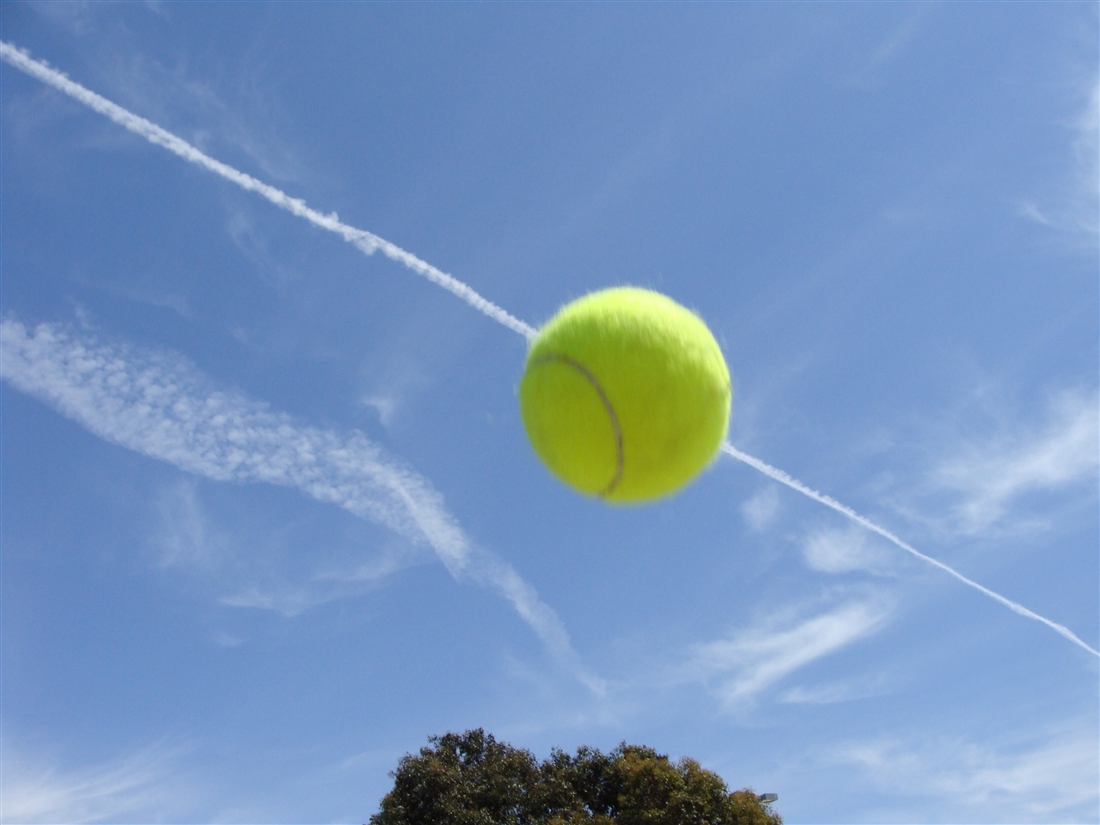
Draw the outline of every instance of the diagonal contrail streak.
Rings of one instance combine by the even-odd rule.
[[[93,335],[74,331],[62,325],[40,324],[30,329],[11,316],[0,320],[0,378],[105,440],[199,476],[222,482],[263,483],[296,489],[316,500],[340,507],[357,516],[383,526],[417,544],[427,544],[456,581],[470,581],[489,587],[507,600],[555,658],[596,695],[607,689],[604,681],[583,666],[558,615],[512,566],[470,540],[431,483],[358,432],[344,433],[307,426],[259,401],[214,386],[192,363],[174,354],[102,342]]]
[[[255,192],[279,207],[341,237],[369,256],[378,251],[454,294],[476,309],[499,323],[531,340],[537,335],[535,329],[483,297],[466,284],[377,235],[342,223],[334,213],[325,215],[307,206],[305,202],[209,156],[177,136],[86,88],[44,63],[33,59],[23,51],[8,43],[0,41],[0,57],[11,65],[53,87],[147,140],[169,150],[184,159],[224,178],[249,191]]]
[[[1099,658],[1100,651],[1092,648],[1067,628],[1040,615],[964,576],[946,564],[922,553],[895,535],[866,518],[847,506],[829,496],[814,490],[783,471],[741,451],[728,442],[721,444],[722,452],[754,468],[767,476],[840,513],[866,529],[883,537],[903,550],[940,569],[962,582],[1000,603],[1022,616],[1038,621]]]
[[[255,192],[279,207],[341,237],[369,256],[378,251],[452,293],[483,314],[531,341],[537,336],[537,330],[483,297],[466,284],[377,235],[342,223],[334,213],[325,215],[307,206],[305,202],[209,156],[177,136],[80,85],[43,62],[35,60],[16,46],[0,41],[0,59],[62,92],[147,140],[250,191]],[[1042,623],[1099,658],[1099,653],[1066,628],[967,578],[947,565],[922,553],[845,505],[808,487],[782,471],[738,450],[726,441],[721,448],[723,452],[796,491],[844,515],[863,527],[882,536],[902,549],[935,566],[1019,614]]]

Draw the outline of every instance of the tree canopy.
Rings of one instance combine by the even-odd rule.
[[[395,787],[382,799],[379,812],[370,818],[370,825],[781,825],[783,819],[760,800],[751,789],[729,792],[723,779],[687,757],[675,763],[651,748],[623,743],[608,754],[583,746],[573,756],[556,749],[540,764],[531,753],[499,741],[481,729],[432,737],[418,755],[405,755],[392,773]]]

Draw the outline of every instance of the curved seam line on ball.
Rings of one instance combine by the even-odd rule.
[[[582,364],[569,356],[557,353],[546,353],[533,359],[529,366],[537,366],[548,361],[558,361],[578,371],[592,386],[596,391],[610,419],[613,429],[616,448],[616,466],[615,473],[610,483],[595,495],[604,497],[610,494],[617,486],[622,478],[624,461],[622,433],[616,413],[605,392],[596,377]]]

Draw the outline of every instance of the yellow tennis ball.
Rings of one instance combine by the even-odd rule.
[[[612,502],[640,502],[669,495],[687,484],[711,461],[727,431],[731,399],[730,375],[720,348],[704,322],[697,315],[662,294],[640,288],[620,287],[592,293],[565,306],[543,327],[530,349],[518,392],[523,421],[534,450],[556,476],[580,492]]]

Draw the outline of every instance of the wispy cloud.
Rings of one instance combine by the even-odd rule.
[[[194,146],[150,121],[133,113],[80,85],[46,64],[33,59],[24,51],[6,42],[0,42],[0,58],[16,68],[60,91],[141,137],[172,152],[187,161],[216,174],[247,191],[255,192],[280,208],[340,237],[368,256],[379,250],[386,256],[450,292],[490,318],[530,340],[537,334],[535,329],[486,299],[466,284],[377,235],[342,223],[335,213],[323,214],[307,206],[305,202],[207,155]]]
[[[375,411],[382,426],[387,428],[391,425],[395,413],[400,403],[394,394],[380,395],[365,396],[360,399],[360,403],[365,407],[375,410]]]
[[[923,27],[928,11],[927,7],[918,4],[910,8],[907,16],[896,26],[890,30],[868,54],[857,57],[859,63],[848,77],[848,83],[858,88],[877,89],[884,85],[889,66],[900,58]]]
[[[804,559],[809,567],[820,572],[835,573],[863,572],[881,576],[893,574],[897,566],[896,553],[889,553],[863,529],[854,526],[843,528],[827,527],[811,531],[803,538],[802,545]]]
[[[184,806],[192,794],[175,773],[175,762],[182,753],[180,749],[158,744],[104,764],[64,770],[24,752],[15,751],[5,742],[3,792],[0,796],[0,818],[5,822],[39,823],[119,821],[123,819],[147,818],[151,821],[186,813]]]
[[[807,704],[822,705],[853,701],[882,695],[888,691],[892,682],[882,674],[861,679],[854,679],[809,686],[799,685],[784,692],[778,699],[781,703],[794,704]]]
[[[233,582],[233,587],[219,589],[230,590],[217,598],[219,603],[228,607],[255,610],[271,611],[287,618],[293,618],[321,605],[362,594],[386,578],[408,567],[412,560],[411,554],[395,552],[386,548],[364,563],[349,569],[316,569],[298,575],[279,568],[285,566],[277,564],[272,568],[257,570],[261,563],[271,558],[262,554],[258,560],[241,561],[233,571],[219,577],[219,585],[225,578]],[[490,582],[482,582],[501,590],[500,586]],[[532,597],[537,600],[537,594],[532,593]]]
[[[756,493],[741,505],[741,512],[747,524],[753,531],[760,532],[764,530],[774,522],[778,514],[780,502],[778,488],[774,485],[769,485]]]
[[[726,442],[721,445],[721,451],[763,473],[773,479],[841,514],[862,527],[881,536],[899,548],[929,564],[938,568],[959,581],[1000,603],[1020,615],[1040,622],[1083,649],[1100,659],[1100,652],[1088,645],[1066,627],[1042,616],[968,578],[944,563],[919,551],[890,532],[833,498],[809,487],[783,471],[739,450],[730,443]]]
[[[1088,88],[1087,101],[1073,125],[1074,134],[1073,149],[1079,172],[1080,185],[1083,196],[1093,201],[1093,212],[1092,219],[1085,228],[1095,233],[1100,232],[1096,219],[1096,200],[1100,193],[1100,77],[1094,75]]]
[[[95,3],[76,1],[78,2],[62,3],[35,3],[27,5],[31,10],[72,34],[83,35],[94,29]]]
[[[696,645],[693,649],[689,669],[707,683],[716,683],[715,692],[727,707],[735,707],[752,699],[794,672],[875,632],[882,627],[892,612],[891,607],[881,599],[869,598],[845,603],[809,617],[788,610],[766,617],[750,628],[738,631],[726,639]]]
[[[218,603],[232,607],[269,610],[291,619],[317,606],[340,599],[361,595],[389,576],[425,560],[425,552],[405,541],[388,539],[378,541],[374,536],[346,535],[346,527],[333,536],[319,536],[314,525],[294,520],[272,527],[266,523],[232,527],[217,516],[203,500],[198,480],[187,476],[152,497],[156,522],[148,537],[160,566],[183,572],[201,586],[214,592]],[[308,540],[301,535],[303,526],[310,532]],[[302,550],[308,541],[308,553]]]
[[[184,565],[205,568],[216,568],[228,547],[227,538],[212,526],[201,506],[194,482],[184,482],[169,490],[162,491],[155,499],[158,522],[153,540],[159,552],[161,566],[167,568]]]
[[[510,603],[552,654],[595,690],[602,683],[581,667],[560,618],[510,566],[468,539],[433,487],[411,469],[388,456],[360,433],[341,434],[298,424],[294,419],[242,394],[218,389],[189,362],[177,355],[100,342],[88,333],[77,333],[61,325],[42,324],[31,330],[11,318],[0,322],[0,341],[4,354],[0,376],[16,388],[43,401],[103,439],[215,481],[260,482],[295,488],[322,502],[332,504],[386,527],[416,544],[427,544],[454,577],[492,587]]]
[[[1054,490],[1082,482],[1094,484],[1100,464],[1100,397],[1095,392],[1067,391],[1054,398],[1046,421],[1037,427],[1004,432],[985,442],[966,445],[955,456],[936,467],[931,474],[930,485],[956,494],[961,501],[954,507],[955,529],[966,534],[978,534],[999,522],[1014,501],[1028,493]]]
[[[1088,78],[1081,96],[1081,108],[1065,124],[1069,133],[1068,172],[1061,180],[1050,182],[1050,192],[1044,197],[1021,198],[1016,204],[1018,214],[1045,227],[1085,241],[1084,249],[1091,255],[1095,256],[1096,238],[1100,231],[1100,80],[1096,75],[1094,66],[1090,66]]]
[[[1030,739],[1019,738],[979,744],[960,738],[917,739],[909,742],[895,739],[856,742],[837,749],[832,756],[833,761],[858,768],[851,782],[885,788],[907,788],[912,796],[940,798],[957,816],[970,810],[984,821],[1019,822],[1095,822],[1100,811],[1097,777],[1100,772],[1100,751],[1094,718],[1081,720],[1071,727],[1045,731]]]
[[[287,587],[264,588],[257,585],[252,585],[233,594],[225,596],[220,599],[221,604],[232,607],[272,611],[291,619],[319,605],[338,599],[343,594],[331,588],[322,591],[301,587]]]
[[[1034,201],[1028,200],[1021,200],[1016,205],[1017,212],[1020,216],[1028,219],[1047,227],[1056,227],[1055,219],[1045,213]]]

